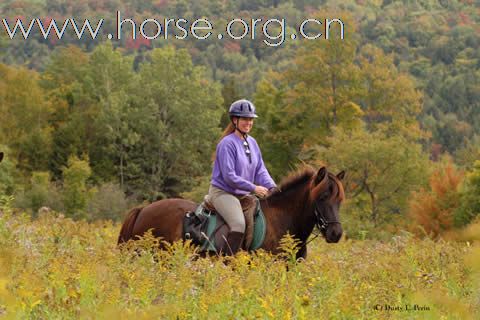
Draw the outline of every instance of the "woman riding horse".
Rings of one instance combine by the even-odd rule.
[[[316,172],[309,167],[294,175],[289,177],[277,188],[264,165],[259,147],[254,138],[248,135],[253,125],[253,119],[257,117],[254,106],[249,100],[237,100],[230,106],[229,113],[231,122],[225,130],[216,150],[214,165],[209,192],[209,200],[231,229],[221,250],[223,254],[234,255],[241,246],[245,230],[245,220],[239,199],[253,192],[260,197],[260,207],[264,214],[266,223],[265,238],[260,248],[274,253],[278,252],[280,238],[289,233],[301,242],[297,257],[305,257],[307,250],[306,242],[316,225],[327,242],[338,242],[342,234],[342,229],[339,219],[339,207],[345,196],[341,181],[345,175],[343,171],[336,175],[331,173],[324,167]],[[197,204],[188,200],[180,199],[165,199],[151,204],[145,207],[134,208],[127,216],[122,226],[118,240],[118,244],[134,239],[151,229],[153,235],[171,243],[183,239],[183,221],[187,212],[196,210]]]
[[[265,167],[259,147],[255,139],[248,135],[253,125],[253,119],[257,117],[253,103],[244,99],[233,102],[229,109],[230,123],[224,131],[220,141],[217,145],[211,183],[208,196],[209,200],[228,225],[230,230],[226,238],[226,242],[220,251],[228,255],[234,255],[240,248],[243,240],[246,224],[240,201],[241,198],[253,192],[260,197],[266,196],[269,190],[275,189],[276,185]]]
[[[266,197],[260,200],[260,206],[265,216],[266,228],[264,241],[259,248],[275,254],[280,252],[279,246],[281,238],[288,233],[300,241],[297,254],[297,258],[301,257],[305,258],[307,254],[307,240],[316,225],[328,243],[335,243],[339,241],[342,235],[342,228],[339,218],[339,211],[340,205],[344,198],[344,192],[341,180],[345,177],[345,171],[335,175],[323,167],[316,171],[308,167],[295,174],[289,176],[280,184],[278,188]],[[172,243],[183,239],[183,221],[187,211],[194,211],[197,206],[194,202],[183,199],[165,199],[146,206],[132,209],[126,217],[122,226],[118,239],[118,245],[135,239],[152,229],[152,234],[166,242]]]

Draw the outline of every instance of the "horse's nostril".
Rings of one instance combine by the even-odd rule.
[[[342,236],[342,232],[340,232],[339,234],[338,232],[335,242],[339,242]]]
[[[342,236],[343,232],[340,228],[340,230],[337,228],[333,228],[329,230],[328,230],[326,239],[328,243],[335,243],[339,242]]]

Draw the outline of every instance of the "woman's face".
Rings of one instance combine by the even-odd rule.
[[[247,118],[239,117],[238,120],[237,125],[240,130],[246,133],[249,133],[253,125],[253,119],[255,118]]]

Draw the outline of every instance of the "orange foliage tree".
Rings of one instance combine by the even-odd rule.
[[[433,171],[429,180],[429,191],[422,188],[419,192],[414,192],[410,204],[409,215],[416,224],[411,228],[417,234],[421,232],[420,225],[425,232],[433,237],[437,237],[454,227],[454,214],[460,205],[461,201],[460,196],[460,187],[464,178],[464,173],[455,167],[453,163],[449,161]]]

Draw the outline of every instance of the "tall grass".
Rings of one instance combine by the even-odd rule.
[[[337,244],[329,244],[317,239],[310,245],[307,260],[295,264],[293,240],[288,238],[283,241],[284,257],[276,257],[261,251],[251,255],[242,253],[233,259],[218,258],[199,258],[189,244],[175,243],[163,251],[152,249],[158,240],[148,235],[136,243],[128,245],[121,250],[116,247],[116,239],[120,226],[107,221],[93,223],[77,222],[49,212],[32,221],[28,216],[4,212],[0,216],[0,319],[94,319],[111,318],[130,319],[398,319],[472,319],[480,313],[479,277],[480,255],[478,244],[466,238],[455,242],[419,240],[406,233],[384,242],[370,240],[360,241],[343,240]]]

